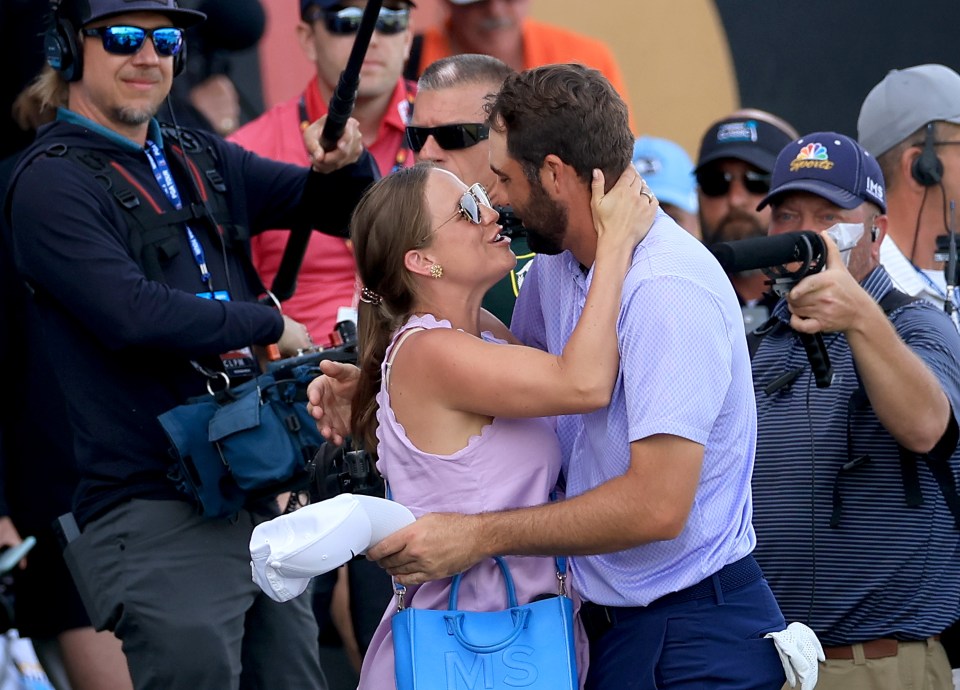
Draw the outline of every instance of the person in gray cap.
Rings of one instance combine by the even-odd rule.
[[[304,326],[258,299],[264,291],[249,264],[249,236],[270,228],[297,225],[342,233],[363,190],[378,176],[372,157],[363,151],[357,120],[349,119],[333,152],[320,147],[321,121],[312,123],[301,135],[312,155],[306,168],[258,157],[210,132],[160,124],[155,117],[184,64],[184,29],[205,19],[202,13],[179,7],[176,0],[54,0],[45,43],[52,93],[67,95],[53,122],[42,127],[14,170],[4,207],[17,272],[31,287],[44,342],[30,343],[45,351],[63,395],[79,478],[71,513],[76,522],[60,521],[70,542],[64,555],[93,626],[120,638],[134,688],[171,690],[236,689],[243,687],[323,688],[315,620],[306,598],[280,605],[268,599],[251,579],[249,544],[253,527],[280,510],[271,486],[219,517],[205,514],[173,460],[159,415],[217,389],[211,381],[237,383],[259,374],[258,353],[273,346],[285,357],[311,346]]]
[[[716,243],[765,236],[770,219],[769,209],[758,210],[757,205],[769,190],[770,178],[778,152],[798,135],[794,128],[779,117],[758,109],[744,109],[733,113],[711,125],[701,140],[695,172],[699,204],[700,227],[704,244],[709,248]],[[742,307],[745,328],[749,331],[765,321],[775,300],[766,293],[766,277],[759,271],[746,271],[729,275]]]
[[[826,268],[801,278],[775,307],[771,321],[751,336],[753,383],[757,406],[757,449],[752,481],[757,546],[754,552],[787,620],[802,620],[815,631],[824,649],[816,690],[951,690],[950,666],[938,636],[958,615],[960,519],[953,476],[960,462],[957,447],[960,400],[960,337],[940,308],[897,292],[878,258],[886,223],[883,181],[878,164],[852,138],[832,132],[817,132],[792,142],[778,156],[770,191],[761,204],[772,206],[771,236],[802,230],[820,231],[826,246]],[[834,374],[830,386],[820,387],[801,339],[803,334],[822,333]],[[824,231],[849,232],[843,253]]]
[[[954,222],[949,207],[951,202],[960,201],[960,116],[960,74],[942,64],[924,64],[890,72],[868,94],[862,104],[858,120],[858,138],[862,146],[876,158],[886,179],[889,211],[889,229],[881,249],[880,260],[899,289],[913,296],[919,296],[943,307],[949,286],[957,286],[956,277],[945,276],[947,253],[938,249],[938,238],[946,238]]]

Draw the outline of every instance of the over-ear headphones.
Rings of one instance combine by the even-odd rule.
[[[935,152],[934,127],[934,122],[928,122],[925,131],[925,137],[921,154],[912,162],[911,173],[913,178],[920,184],[926,187],[934,186],[940,183],[943,175],[943,165]]]
[[[44,49],[47,63],[54,69],[59,72],[66,81],[70,82],[79,80],[82,75],[82,52],[78,44],[78,31],[73,22],[60,14],[59,9],[59,2],[51,3],[53,14],[48,28],[44,36]]]
[[[71,82],[81,80],[83,68],[82,49],[78,41],[79,25],[62,10],[63,0],[51,0],[50,4],[52,15],[48,28],[44,36],[44,50],[47,63],[61,74],[66,81]],[[180,52],[173,57],[173,76],[177,76],[185,70],[187,51],[186,35],[184,39]],[[64,0],[68,4],[76,2],[79,0]]]

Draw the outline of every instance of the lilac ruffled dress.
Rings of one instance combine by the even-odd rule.
[[[553,418],[495,418],[479,435],[471,437],[466,447],[450,455],[438,455],[421,451],[411,443],[393,413],[387,388],[388,370],[398,338],[411,329],[451,328],[451,324],[428,315],[411,317],[394,335],[385,357],[382,386],[378,396],[378,468],[389,484],[393,499],[408,507],[418,517],[429,512],[475,513],[536,505],[547,502],[556,483],[562,462]],[[463,574],[457,607],[463,610],[488,611],[506,608],[506,592],[502,576],[493,559],[479,563]],[[395,687],[391,618],[397,607],[392,599],[375,633],[364,659],[359,684],[359,690],[388,690]],[[528,603],[539,594],[557,592],[556,563],[551,557],[505,557],[515,583],[518,603]],[[407,588],[406,605],[418,608],[447,609],[451,579],[443,579]],[[576,641],[578,669],[582,686],[586,673],[586,640],[578,624]],[[504,342],[485,332],[482,337],[489,342]]]

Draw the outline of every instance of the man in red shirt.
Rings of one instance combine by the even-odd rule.
[[[303,127],[324,115],[340,75],[346,65],[360,22],[366,0],[300,0],[301,20],[295,32],[307,58],[316,65],[316,75],[301,94],[274,107],[230,136],[231,140],[258,154],[283,161],[308,165],[301,132]],[[414,157],[405,144],[404,133],[416,87],[401,76],[413,36],[409,27],[411,0],[385,0],[361,70],[359,89],[352,117],[359,121],[365,147],[371,152],[384,176],[396,168],[412,166]],[[355,263],[349,241],[312,232],[297,279],[297,290],[283,305],[284,313],[305,324],[317,345],[327,344],[336,323],[351,316],[356,305]],[[252,240],[253,262],[266,286],[270,287],[282,258],[290,232],[278,230],[263,233]]]

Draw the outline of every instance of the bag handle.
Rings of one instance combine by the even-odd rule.
[[[467,639],[463,630],[463,624],[465,616],[463,612],[444,614],[448,634],[453,635],[464,648],[476,654],[490,654],[504,649],[512,644],[520,635],[527,626],[530,610],[525,608],[511,608],[511,613],[514,619],[515,625],[514,630],[505,638],[498,642],[486,644],[479,644],[471,642]]]
[[[508,567],[501,556],[495,556],[494,558],[502,573],[506,584],[508,608],[514,608],[518,606],[516,596],[514,583]],[[462,573],[458,573],[452,578],[448,609],[452,611],[457,609],[458,596]]]

